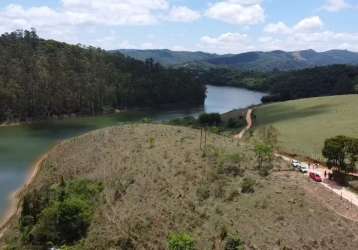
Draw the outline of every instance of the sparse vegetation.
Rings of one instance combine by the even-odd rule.
[[[148,139],[149,147],[151,149],[155,147],[155,138],[151,137]]]
[[[241,192],[244,193],[254,193],[255,191],[254,186],[256,185],[256,181],[251,178],[247,177],[245,177],[242,182],[241,185]]]
[[[188,234],[184,233],[178,233],[170,235],[168,242],[169,240],[169,250],[195,250],[195,242],[193,238]]]
[[[241,237],[235,236],[236,237],[231,236],[226,240],[225,249],[226,250],[244,250],[244,242],[239,238]]]
[[[255,153],[251,144],[247,143],[238,146],[231,138],[209,133],[207,139],[207,156],[201,157],[204,150],[199,148],[200,138],[200,131],[185,127],[179,127],[151,124],[131,124],[95,131],[57,145],[48,155],[47,160],[43,164],[40,173],[29,187],[25,197],[47,197],[48,190],[67,190],[70,183],[84,180],[101,186],[101,191],[95,199],[94,191],[81,191],[86,197],[70,197],[60,192],[58,196],[50,198],[62,203],[55,197],[65,197],[74,209],[75,213],[69,213],[71,229],[79,221],[87,221],[82,214],[90,214],[90,223],[84,223],[86,230],[84,236],[77,240],[66,238],[70,243],[45,242],[46,249],[53,247],[74,250],[90,250],[169,249],[169,239],[173,232],[185,232],[194,243],[194,249],[211,249],[215,246],[224,249],[231,236],[233,240],[230,245],[236,247],[237,234],[246,248],[273,249],[277,247],[277,239],[281,240],[280,246],[302,249],[311,246],[311,237],[313,233],[318,243],[326,242],[328,238],[333,240],[330,244],[332,249],[356,250],[354,243],[349,239],[358,232],[357,224],[341,217],[325,207],[324,203],[316,200],[315,194],[326,197],[324,188],[288,172],[273,171],[269,177],[263,179],[257,171]],[[30,241],[24,242],[23,235],[29,235],[26,225],[37,225],[39,220],[24,216],[13,220],[9,228],[0,242],[0,249],[5,246],[13,250],[40,250]],[[48,207],[58,210],[58,206],[50,206],[46,200],[38,199],[41,209],[34,209],[34,214],[40,214]],[[222,162],[223,169],[234,166],[240,169],[240,175],[218,171]],[[57,232],[57,222],[40,228],[42,232]],[[274,159],[273,168],[279,165],[283,169],[291,169],[288,165]],[[90,209],[77,199],[85,200],[91,197]],[[155,138],[155,147],[149,148],[148,138]],[[83,235],[81,230],[77,231],[70,236]],[[331,221],[323,227],[319,226],[322,221]],[[48,218],[55,216],[50,210]],[[350,211],[343,207],[342,213]],[[79,188],[70,188],[76,193]],[[280,215],[285,220],[276,220]],[[47,237],[53,237],[53,234],[46,233]],[[325,198],[326,203],[332,200]],[[298,233],[302,239],[297,239]],[[309,192],[317,188],[316,192]]]

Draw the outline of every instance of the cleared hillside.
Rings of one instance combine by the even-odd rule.
[[[74,249],[167,249],[167,239],[172,232],[186,232],[194,238],[197,249],[222,249],[227,237],[239,235],[248,249],[356,249],[358,241],[358,224],[341,217],[318,201],[313,190],[324,194],[324,190],[296,173],[288,171],[289,167],[282,162],[275,162],[273,172],[265,178],[258,174],[254,153],[249,145],[238,145],[232,139],[212,134],[208,136],[206,153],[200,150],[200,130],[171,126],[142,124],[144,125],[130,125],[99,130],[65,142],[59,145],[51,151],[40,173],[30,187],[27,193],[49,189],[57,182],[61,186],[73,179],[86,179],[101,183],[103,187],[101,202],[94,212],[93,220],[84,239]],[[31,245],[22,243],[18,224],[15,220],[4,239],[14,249],[31,249]],[[133,247],[124,248],[122,242]]]
[[[258,128],[271,125],[277,130],[280,149],[285,152],[306,156],[319,160],[323,160],[321,153],[325,139],[339,135],[343,135],[357,137],[358,133],[358,95],[345,95],[341,96],[337,96],[314,98],[283,102],[266,105],[259,107],[256,111],[257,120],[256,124]]]

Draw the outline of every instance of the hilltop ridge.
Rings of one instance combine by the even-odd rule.
[[[192,67],[196,66],[209,67],[228,67],[238,69],[244,71],[271,71],[276,69],[283,71],[295,70],[308,68],[338,64],[358,65],[358,53],[345,50],[331,50],[323,52],[318,52],[312,49],[306,50],[288,52],[280,50],[270,51],[266,52],[258,51],[249,52],[237,54],[232,54],[220,55],[201,52],[176,51],[166,50],[147,50],[125,49],[118,50],[114,50],[111,52],[119,52],[127,56],[140,60],[151,58],[155,61],[167,66],[179,66]]]

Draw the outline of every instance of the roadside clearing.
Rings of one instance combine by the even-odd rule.
[[[327,174],[330,170],[326,168],[320,167],[313,169],[313,172],[317,173],[322,177],[323,181],[319,183],[324,186],[326,188],[333,192],[354,205],[358,207],[358,195],[346,188],[338,185],[334,182],[324,178],[324,173],[326,170]],[[289,163],[291,163],[294,159],[290,157],[281,154],[275,153],[275,156],[280,158]],[[300,162],[307,165],[310,163],[304,162]],[[304,175],[308,175],[308,172],[307,174]]]
[[[353,205],[357,206],[358,208],[358,195],[355,193],[344,187],[338,185],[334,182],[327,179],[324,179],[320,184],[337,195],[346,200]],[[253,118],[252,120],[253,109],[249,109],[247,112],[246,117],[247,126],[238,134],[233,137],[238,140],[242,139],[246,132],[252,128],[253,126]],[[292,158],[281,154],[275,153],[275,156],[280,158],[287,162],[287,163],[291,164],[294,159]],[[321,167],[316,169],[315,170],[316,173],[320,174],[321,177],[323,177],[325,171],[330,171],[326,168]],[[306,162],[301,162],[308,165],[310,165]]]

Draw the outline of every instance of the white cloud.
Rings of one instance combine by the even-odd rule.
[[[253,49],[253,48],[250,43],[250,40],[247,34],[235,33],[224,33],[224,34],[217,36],[219,37],[203,36],[200,40],[200,44],[197,46],[201,49],[212,52],[221,53],[237,53],[247,51]]]
[[[108,36],[102,37],[94,40],[92,43],[93,46],[104,48],[111,50],[114,50],[119,48],[124,49],[133,49],[137,47],[133,44],[126,40],[121,40],[121,38],[115,35],[110,35]]]
[[[338,12],[352,7],[351,5],[344,0],[327,0],[326,4],[325,4],[321,9],[331,12]]]
[[[318,16],[312,16],[314,17],[309,17],[302,20],[294,26],[294,30],[298,32],[309,32],[317,30],[322,28],[323,27],[323,23],[320,17]]]
[[[265,13],[263,8],[261,5],[261,0],[225,0],[227,1],[222,1],[212,4],[206,12],[207,17],[222,21],[227,23],[241,25],[252,25],[260,23],[264,21],[265,17]]]
[[[279,23],[271,23],[265,26],[264,31],[268,33],[279,34],[287,34],[291,33],[291,28],[286,25],[286,24],[282,22],[277,22]]]
[[[328,31],[322,31],[320,32],[315,32],[308,35],[305,33],[294,33],[289,36],[275,37],[263,37],[259,39],[259,44],[257,44],[257,48],[265,50],[278,50],[276,49],[293,51],[296,50],[313,49],[319,51],[325,51],[333,49],[345,49],[354,51],[358,51],[358,33],[347,33]]]
[[[134,1],[130,0],[100,0],[102,1],[94,0],[62,0],[63,6],[63,14],[66,15],[73,24],[119,25],[149,25],[157,22],[155,11],[165,10],[169,8],[169,3],[165,0],[138,0]]]
[[[200,13],[189,8],[185,6],[175,6],[173,7],[172,7],[168,15],[167,19],[171,21],[180,22],[191,22],[197,20],[201,17],[201,14]]]
[[[265,27],[264,31],[268,34],[273,34],[276,36],[263,36],[258,39],[258,43],[256,45],[258,49],[267,50],[291,50],[314,49],[319,51],[323,51],[333,49],[344,49],[358,51],[358,33],[336,32],[323,29],[324,24],[320,17],[315,16],[313,17],[309,17],[302,20],[292,27],[287,26],[285,23],[281,22],[269,24]]]
[[[131,25],[149,25],[158,22],[157,11],[166,11],[169,7],[168,0],[103,0],[99,1],[95,0],[62,0],[62,6],[58,9],[52,9],[46,6],[26,8],[20,5],[10,4],[0,11],[0,29],[10,31],[16,28],[23,28],[35,27],[41,30],[48,27],[59,28],[68,28],[83,25],[101,25],[108,26]]]
[[[302,33],[308,33],[315,32],[319,30],[325,25],[319,16],[314,16],[312,17],[305,18],[292,27],[290,27],[284,23],[282,22],[275,23],[271,23],[265,26],[264,30],[266,33],[277,34],[281,34]]]

